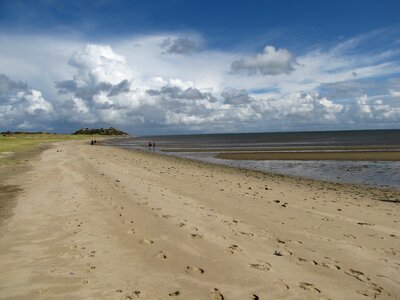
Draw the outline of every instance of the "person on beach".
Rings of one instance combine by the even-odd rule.
[[[151,150],[152,144],[150,141],[148,144],[148,149]]]
[[[153,147],[153,151],[155,151],[156,144],[154,142],[152,143]]]
[[[91,145],[94,145],[94,141],[92,139],[91,141]]]

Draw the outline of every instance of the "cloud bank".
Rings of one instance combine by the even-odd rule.
[[[44,99],[41,92],[30,88],[26,83],[14,81],[10,79],[4,74],[0,74],[0,128],[14,128],[19,130],[42,129],[46,127],[46,122],[50,121],[54,116],[54,112],[52,104]]]
[[[70,131],[82,126],[116,126],[133,133],[142,134],[213,132],[346,129],[379,128],[394,128],[400,126],[400,83],[398,76],[400,72],[399,51],[387,40],[384,48],[365,51],[365,45],[371,44],[376,37],[376,32],[344,41],[326,49],[316,48],[295,56],[290,50],[268,46],[260,53],[237,53],[208,49],[198,50],[198,38],[175,35],[152,35],[135,37],[103,44],[47,37],[38,37],[31,39],[0,35],[0,42],[8,42],[6,47],[0,50],[0,115],[0,130],[35,130]],[[10,69],[10,62],[24,60],[31,54],[32,61],[15,69]],[[22,40],[30,42],[24,53],[20,47]],[[42,58],[47,55],[48,61]]]

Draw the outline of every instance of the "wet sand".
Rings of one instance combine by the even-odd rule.
[[[5,185],[17,185],[23,190],[18,193],[12,215],[3,222],[0,239],[0,299],[281,299],[400,299],[400,225],[399,194],[394,192],[313,181],[207,164],[174,157],[164,156],[151,153],[88,145],[75,141],[55,144],[53,148],[42,152],[38,160],[31,160],[29,170],[1,183]]]
[[[217,153],[216,158],[235,160],[337,160],[341,161],[345,160],[354,161],[400,161],[400,151],[359,151],[355,150],[347,152],[333,151],[327,151],[323,152],[316,152],[312,151],[308,152],[301,151],[297,152],[275,152],[269,151],[247,152],[245,151],[241,152]]]

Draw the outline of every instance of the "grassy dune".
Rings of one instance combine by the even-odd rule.
[[[8,134],[6,135],[0,135],[0,165],[16,163],[20,160],[21,156],[26,156],[30,153],[40,150],[40,148],[49,143],[62,141],[73,140],[83,140],[100,139],[100,136],[59,134]]]
[[[44,143],[55,142],[69,140],[80,140],[97,138],[93,136],[69,135],[67,134],[13,134],[9,135],[0,135],[0,154],[6,152],[19,152],[23,151],[30,150]]]

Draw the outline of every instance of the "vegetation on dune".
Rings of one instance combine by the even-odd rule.
[[[96,139],[96,137],[105,136],[127,135],[127,133],[111,127],[109,128],[91,129],[87,128],[83,128],[72,134],[54,134],[43,132],[15,132],[9,131],[1,132],[0,137],[0,157],[9,154],[16,153],[28,150],[31,150],[45,143],[49,143],[54,142],[70,140],[82,140],[91,138]]]
[[[112,127],[108,128],[92,129],[87,128],[83,128],[72,134],[55,134],[43,132],[19,132],[5,131],[0,133],[0,158],[9,157],[10,159],[10,155],[27,151],[34,150],[40,147],[41,145],[49,143],[70,140],[80,140],[95,139],[106,136],[115,136],[128,135],[127,133]]]
[[[51,133],[47,132],[33,132],[17,131],[3,131],[5,132],[1,132],[0,134],[5,135],[15,135],[13,134],[18,135],[23,134],[27,135],[28,134],[30,135],[47,134],[47,135]]]
[[[94,134],[101,135],[127,135],[129,134],[118,129],[111,127],[109,128],[92,129],[86,128],[82,128],[74,133],[72,134],[77,135],[96,135]]]
[[[58,134],[36,133],[5,133],[0,134],[0,156],[9,153],[15,153],[33,149],[45,143],[62,141],[69,140],[88,139],[88,136],[80,136],[65,134]]]

